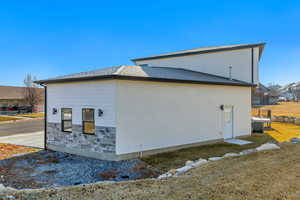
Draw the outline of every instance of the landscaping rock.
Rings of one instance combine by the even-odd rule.
[[[123,181],[134,180],[144,178],[150,178],[157,177],[160,172],[146,163],[138,159],[119,161],[108,161],[89,158],[79,156],[60,152],[55,152],[45,150],[47,151],[42,151],[15,158],[0,160],[0,182],[6,186],[10,186],[19,189],[32,189],[44,187],[56,187],[65,186],[94,183],[96,182],[109,180],[116,181]]]
[[[199,160],[193,163],[193,167],[197,167],[202,165],[208,162],[206,159],[199,159]]]
[[[185,165],[188,166],[193,166],[194,162],[189,160],[187,161],[186,161]]]
[[[16,189],[10,187],[6,187],[2,184],[0,184],[0,194],[3,193],[10,192],[16,190]]]
[[[239,156],[241,154],[235,153],[227,153],[223,156],[224,158],[228,157],[232,157]]]
[[[223,159],[222,157],[212,157],[207,160],[211,161],[215,161]]]
[[[164,179],[168,177],[167,173],[165,174],[163,174],[158,177],[158,179]]]
[[[242,155],[246,155],[251,153],[256,152],[256,149],[247,149],[242,151],[238,154]]]
[[[281,148],[277,145],[272,143],[268,143],[264,144],[256,148],[257,151],[270,150],[275,149],[279,149]]]
[[[177,174],[181,174],[193,168],[192,166],[186,166],[176,169],[177,170]]]

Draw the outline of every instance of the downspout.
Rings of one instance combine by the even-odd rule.
[[[252,84],[254,84],[254,50],[255,49],[251,48],[251,76]],[[255,89],[254,87],[251,87],[251,107],[253,104],[253,93]]]
[[[47,150],[47,144],[46,146],[47,142],[47,86],[43,85],[42,85],[44,88],[44,149]]]

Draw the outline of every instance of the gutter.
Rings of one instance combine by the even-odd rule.
[[[47,86],[42,84],[40,85],[44,87],[44,149],[47,150]]]
[[[193,80],[175,79],[163,78],[147,77],[127,76],[122,75],[122,76],[113,74],[115,75],[106,75],[89,77],[73,78],[64,79],[56,80],[44,80],[34,82],[42,85],[46,83],[62,83],[71,82],[82,81],[103,80],[117,79],[120,80],[134,80],[147,81],[168,82],[183,83],[204,84],[220,85],[239,86],[252,87],[257,85],[251,83],[239,81],[235,83],[220,82],[210,81],[201,81]]]

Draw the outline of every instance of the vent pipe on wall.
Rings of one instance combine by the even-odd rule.
[[[232,66],[229,66],[229,79],[232,80]]]

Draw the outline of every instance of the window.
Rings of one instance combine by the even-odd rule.
[[[83,133],[88,134],[95,134],[95,128],[94,113],[94,109],[90,109],[86,108],[84,109],[82,109],[82,117],[83,129]]]
[[[62,128],[62,131],[65,132],[72,132],[72,109],[70,108],[62,108],[61,111]]]

